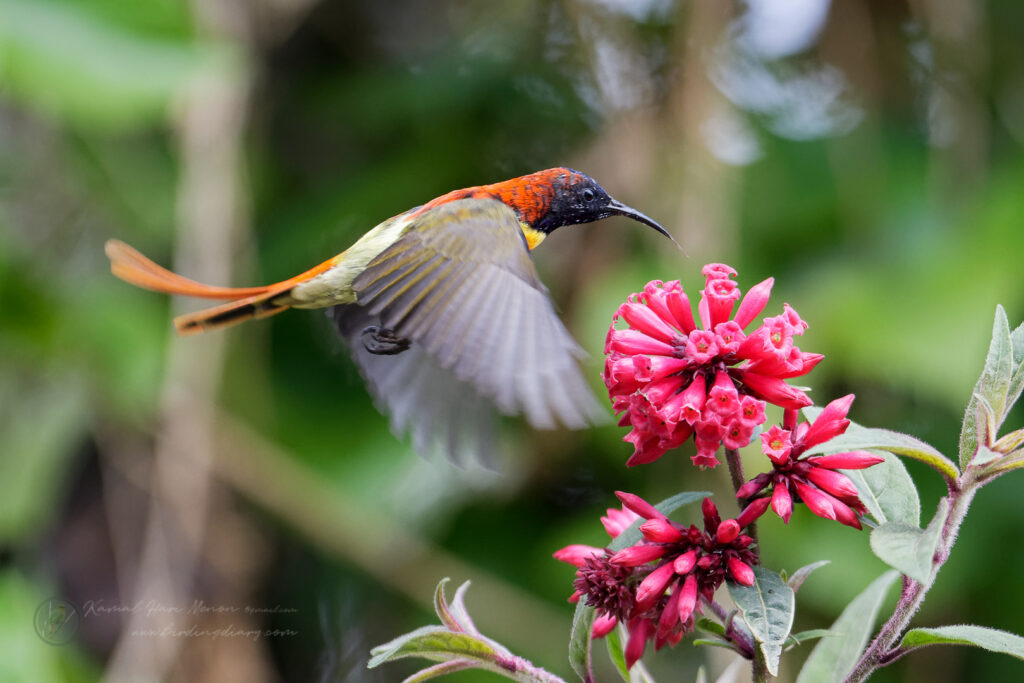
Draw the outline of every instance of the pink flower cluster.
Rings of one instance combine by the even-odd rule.
[[[787,384],[785,380],[808,373],[824,356],[800,351],[793,342],[808,326],[787,303],[781,315],[767,318],[748,335],[745,330],[767,305],[774,278],[767,279],[750,289],[732,313],[742,294],[733,279],[737,272],[725,264],[709,264],[701,270],[707,280],[698,307],[700,326],[696,324],[689,299],[678,281],[650,281],[641,292],[630,295],[617,311],[606,340],[603,377],[616,412],[623,414],[619,425],[633,427],[624,440],[635,445],[627,466],[652,462],[694,436],[697,452],[692,461],[701,468],[717,466],[716,452],[720,445],[733,449],[748,445],[754,429],[765,421],[765,401],[793,410],[812,404],[804,392]],[[622,319],[629,327],[618,330],[616,323]]]
[[[846,416],[855,397],[851,394],[828,404],[813,423],[805,422],[798,423],[798,411],[794,409],[784,411],[783,428],[775,425],[761,435],[763,452],[772,461],[773,471],[758,475],[740,487],[736,496],[746,500],[771,487],[770,506],[787,524],[790,518],[794,502],[804,502],[815,515],[861,529],[859,516],[865,513],[865,508],[852,481],[838,469],[863,469],[879,463],[885,459],[865,451],[856,451],[800,458],[804,452],[845,432],[850,423]]]
[[[577,567],[576,590],[571,600],[583,598],[599,612],[592,631],[594,637],[606,636],[620,621],[628,627],[629,637],[625,653],[628,668],[642,657],[647,641],[653,641],[656,649],[677,643],[694,628],[694,615],[701,612],[698,597],[711,601],[716,590],[727,577],[743,585],[752,585],[755,577],[751,566],[757,562],[751,537],[742,533],[742,529],[764,511],[768,504],[767,498],[755,501],[735,519],[721,520],[713,502],[706,498],[702,506],[704,520],[703,531],[694,526],[685,527],[674,522],[638,496],[623,492],[616,492],[624,507],[622,511],[609,510],[609,519],[614,514],[624,522],[610,529],[608,518],[601,518],[613,538],[638,517],[646,520],[640,527],[643,540],[612,555],[607,550],[573,544],[556,552],[554,556]]]

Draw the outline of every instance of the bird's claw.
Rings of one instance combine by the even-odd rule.
[[[380,328],[376,326],[368,326],[361,332],[361,338],[364,348],[369,352],[376,355],[396,355],[408,349],[411,344],[411,340],[398,336],[393,329],[385,328]]]

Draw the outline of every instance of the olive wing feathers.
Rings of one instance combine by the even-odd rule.
[[[576,360],[584,354],[559,319],[532,262],[517,216],[510,208],[496,200],[463,199],[431,209],[415,219],[398,240],[373,259],[353,283],[358,306],[335,310],[340,330],[356,346],[361,329],[344,331],[345,309],[355,308],[414,343],[405,353],[371,359],[357,351],[355,356],[379,400],[386,404],[394,419],[396,407],[411,405],[408,421],[415,421],[414,411],[421,410],[439,434],[450,429],[430,405],[460,392],[473,400],[479,394],[491,400],[503,414],[524,414],[535,428],[552,428],[557,422],[576,429],[606,417],[585,381]],[[445,376],[406,386],[383,379],[388,363],[407,364],[417,353],[428,358]],[[417,428],[410,422],[403,428]]]

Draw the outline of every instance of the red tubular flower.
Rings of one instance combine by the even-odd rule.
[[[606,340],[604,379],[614,408],[621,416],[620,425],[632,427],[624,439],[635,447],[627,466],[651,462],[693,437],[697,450],[692,462],[701,467],[717,466],[716,450],[724,443],[728,449],[747,445],[755,428],[765,422],[765,401],[793,410],[812,403],[804,393],[784,381],[808,373],[823,356],[802,352],[792,343],[795,336],[801,335],[808,325],[786,304],[782,315],[767,318],[748,335],[744,331],[765,308],[773,285],[772,277],[754,286],[743,296],[733,279],[737,272],[725,264],[709,264],[702,271],[706,279],[697,308],[698,328],[690,301],[679,282],[650,281],[640,293],[631,294],[616,314]],[[628,327],[616,328],[620,320]]]
[[[727,577],[749,586],[755,579],[751,567],[757,561],[751,547],[753,540],[742,532],[743,525],[733,518],[722,521],[711,499],[705,499],[702,506],[704,521],[703,530],[693,525],[685,527],[670,520],[636,495],[618,492],[623,504],[649,520],[639,527],[644,540],[613,555],[607,560],[610,566],[634,572],[632,580],[637,581],[632,612],[623,615],[631,628],[627,650],[638,654],[627,663],[631,666],[642,654],[647,639],[653,640],[656,649],[675,643],[693,629],[694,615],[700,611],[698,597],[712,598],[715,591]],[[598,584],[586,586],[577,581],[577,587],[587,598],[588,604],[608,603],[608,587]],[[740,514],[742,519],[755,519],[757,503]]]
[[[610,553],[605,549],[579,544],[571,544],[553,553],[554,558],[577,567],[576,579],[574,585],[576,589],[568,601],[576,603],[583,594],[587,596],[588,603],[597,608],[599,612],[592,629],[592,638],[598,638],[607,635],[616,625],[620,616],[632,611],[635,601],[630,584],[632,571],[628,568],[609,564]],[[613,540],[642,517],[624,506],[620,509],[609,508],[601,519],[602,525]],[[647,503],[637,498],[641,503]]]
[[[653,641],[655,649],[676,644],[694,628],[695,615],[701,612],[699,596],[711,601],[715,591],[727,577],[748,586],[755,580],[751,566],[758,561],[752,549],[753,538],[743,533],[743,528],[763,511],[767,503],[753,502],[735,519],[722,520],[710,498],[702,501],[703,531],[694,525],[686,527],[673,522],[641,497],[625,492],[616,492],[623,505],[621,510],[609,509],[601,521],[613,539],[639,519],[646,519],[639,527],[643,537],[638,543],[613,554],[607,550],[576,544],[564,547],[555,553],[556,558],[577,567],[572,601],[583,599],[598,612],[591,632],[594,638],[605,636],[620,622],[627,626],[629,637],[625,650],[628,668],[641,658],[648,641]]]
[[[796,409],[788,409],[784,412],[783,429],[776,425],[761,434],[763,452],[772,462],[773,472],[759,474],[737,490],[737,497],[748,499],[770,487],[770,497],[756,499],[748,507],[749,511],[757,500],[770,500],[770,508],[788,524],[795,502],[803,502],[814,514],[859,529],[861,525],[859,518],[866,510],[852,481],[839,469],[863,469],[882,462],[883,458],[864,451],[854,451],[823,456],[800,457],[809,449],[845,432],[850,423],[846,417],[855,396],[851,394],[828,403],[813,423],[799,422]],[[800,321],[795,313],[788,309],[790,320]],[[761,502],[760,515],[769,506]]]

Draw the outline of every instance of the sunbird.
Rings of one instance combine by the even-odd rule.
[[[577,361],[585,355],[560,320],[534,266],[530,253],[555,229],[621,214],[672,238],[668,231],[648,216],[616,200],[589,176],[569,168],[554,168],[491,184],[452,191],[380,223],[340,254],[292,278],[267,286],[238,288],[205,285],[166,270],[118,239],[105,244],[113,274],[128,283],[157,292],[228,301],[224,304],[174,318],[174,327],[182,335],[211,331],[256,318],[265,318],[292,308],[325,308],[348,346],[380,410],[390,416],[391,428],[399,437],[411,431],[415,450],[424,453],[437,444],[454,460],[488,451],[494,406],[505,415],[523,414],[535,428],[554,428],[557,422],[574,430],[606,419],[582,375]]]

